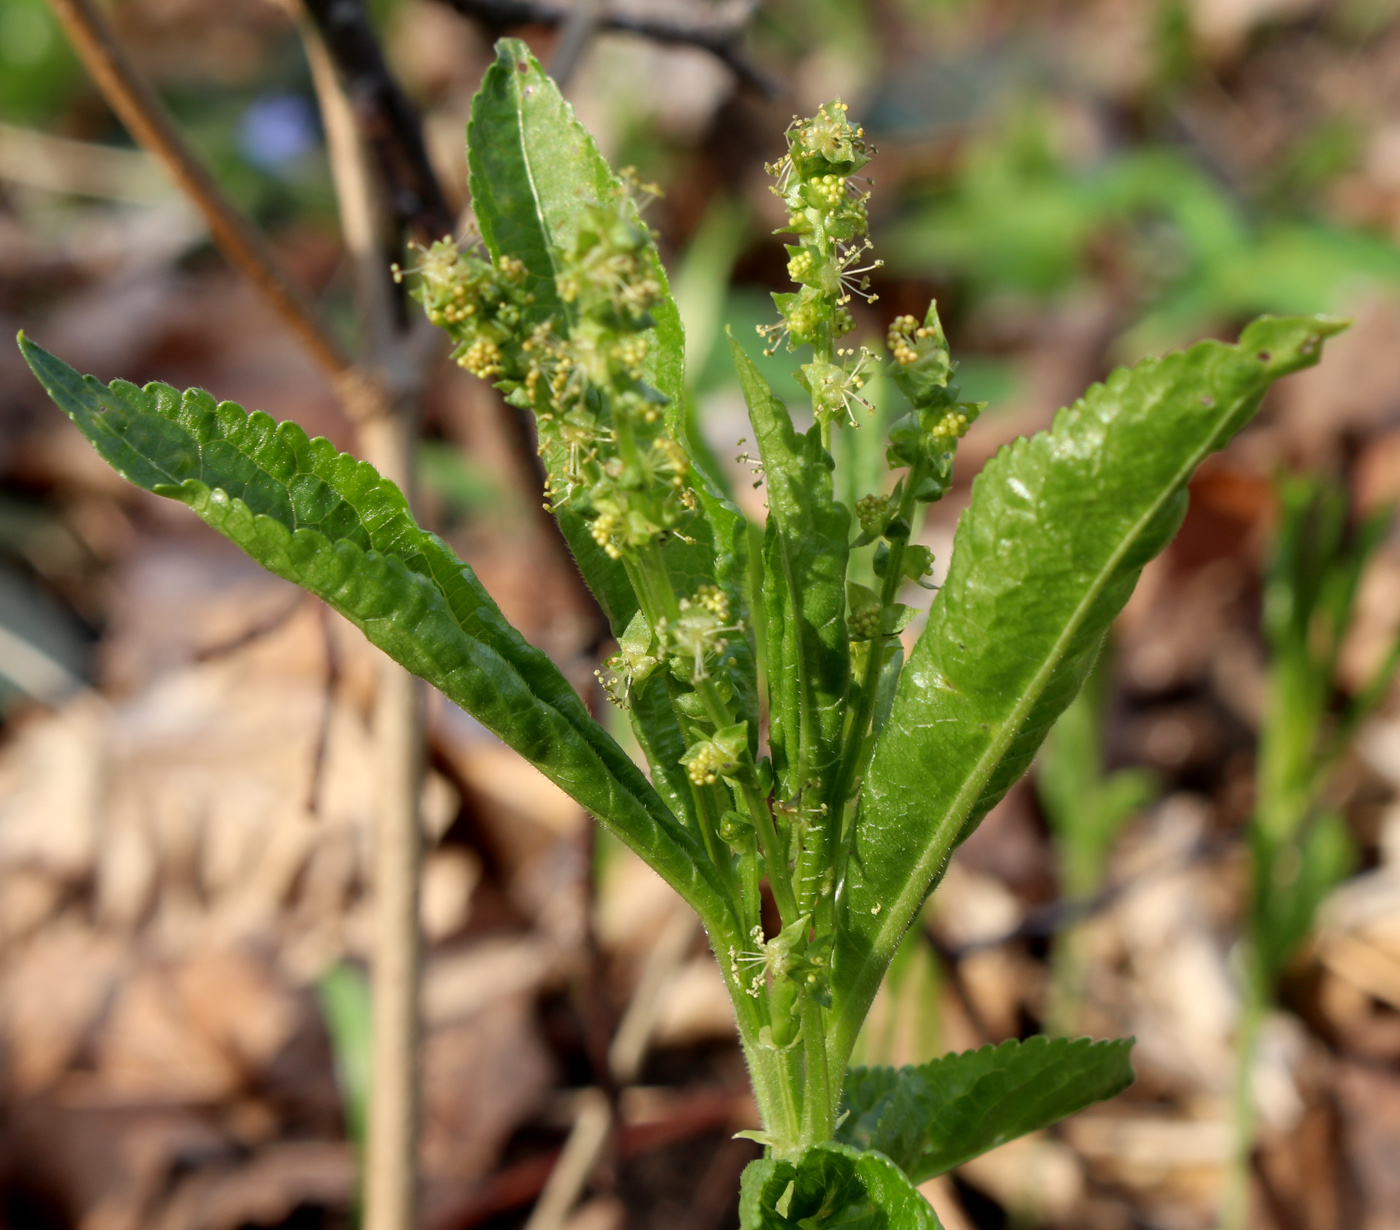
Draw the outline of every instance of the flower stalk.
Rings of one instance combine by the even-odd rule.
[[[752,661],[755,650],[743,612],[720,585],[679,586],[671,555],[704,536],[700,486],[685,445],[667,426],[666,401],[646,379],[655,315],[665,290],[647,255],[652,240],[638,206],[656,192],[626,172],[609,198],[584,204],[581,222],[555,256],[554,302],[546,302],[522,261],[444,239],[423,252],[414,287],[432,321],[450,333],[455,361],[534,413],[547,474],[547,508],[583,520],[593,543],[623,570],[639,610],[601,676],[611,699],[633,715],[642,689],[663,688],[684,750],[679,759],[698,837],[728,888],[745,946],[730,953],[731,985],[756,1011],[761,1037],[746,1039],[750,1052],[773,1047],[786,1092],[772,1112],[786,1126],[777,1143],[829,1139],[840,1081],[829,1069],[830,962],[851,825],[882,677],[888,680],[908,610],[896,602],[903,584],[928,572],[928,550],[910,543],[918,507],[947,490],[954,446],[980,408],[958,402],[947,345],[934,307],[922,323],[902,316],[888,332],[894,382],[910,397],[911,411],[890,432],[890,470],[905,473],[891,491],[871,494],[854,511],[861,530],[850,547],[874,547],[879,593],[852,588],[844,619],[849,639],[848,709],[828,755],[811,739],[811,720],[797,730],[771,725],[765,750],[758,725],[739,701],[741,658]],[[858,178],[873,152],[838,99],[788,127],[783,157],[768,168],[787,210],[788,271],[797,289],[773,295],[780,319],[759,329],[768,351],[809,351],[797,377],[811,399],[818,494],[835,508],[829,451],[833,429],[858,427],[871,408],[862,391],[879,357],[872,347],[841,344],[856,327],[852,304],[877,302],[870,279],[881,267],[868,237],[868,183]],[[765,938],[760,915],[764,881],[776,907],[781,932]],[[773,761],[787,765],[781,785]]]

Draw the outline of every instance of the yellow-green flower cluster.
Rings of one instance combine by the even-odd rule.
[[[475,249],[462,250],[446,239],[424,252],[416,292],[431,319],[458,342],[452,354],[459,364],[481,378],[496,381],[514,404],[531,409],[537,416],[541,455],[546,459],[548,501],[555,508],[566,505],[589,522],[594,541],[610,556],[618,559],[670,534],[680,533],[695,505],[686,453],[664,426],[665,399],[644,381],[652,313],[662,294],[649,232],[638,216],[630,181],[607,201],[580,204],[578,227],[566,249],[554,252],[553,284],[530,273],[522,262],[503,255],[493,263]]]
[[[691,668],[690,682],[695,685],[709,677],[708,659],[723,653],[728,644],[727,635],[741,630],[741,625],[731,624],[729,598],[716,586],[702,586],[693,599],[681,599],[679,603],[680,616],[673,623],[662,626],[659,630],[664,642],[675,656]]]
[[[509,348],[535,298],[525,288],[526,266],[504,254],[493,264],[476,249],[463,250],[451,239],[442,239],[423,251],[421,263],[410,271],[419,274],[414,293],[423,304],[430,322],[444,329],[457,343],[452,355],[459,365],[484,379],[494,379],[506,374],[504,347]],[[394,266],[395,280],[402,280],[403,271]]]
[[[887,456],[891,468],[908,468],[918,474],[914,497],[923,502],[941,498],[951,480],[952,455],[957,443],[980,413],[984,404],[960,401],[958,387],[951,382],[953,365],[935,304],[931,304],[923,322],[907,315],[898,317],[890,324],[887,340],[892,357],[891,376],[911,403],[911,410],[890,426]]]
[[[700,787],[713,785],[722,777],[732,777],[741,771],[747,751],[747,726],[741,723],[716,731],[711,737],[699,739],[689,746],[680,761],[692,783]]]
[[[871,355],[867,350],[838,350],[835,343],[855,327],[849,305],[855,294],[874,302],[868,275],[882,262],[863,263],[871,245],[866,237],[868,192],[858,188],[853,178],[871,158],[862,129],[849,122],[846,104],[837,100],[825,105],[813,118],[795,120],[786,133],[788,152],[767,170],[778,179],[772,190],[784,200],[789,218],[783,232],[797,236],[798,242],[787,247],[789,275],[800,289],[773,295],[781,320],[759,329],[770,355],[785,341],[789,350],[805,345],[814,348],[814,361],[803,368],[803,382],[813,396],[815,412],[824,424],[854,418],[852,403],[863,401],[859,394]]]

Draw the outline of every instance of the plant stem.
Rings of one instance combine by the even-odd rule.
[[[751,62],[742,49],[743,35],[759,0],[750,0],[714,17],[689,20],[666,13],[660,14],[631,10],[630,6],[602,4],[595,21],[600,29],[632,33],[664,45],[693,46],[708,52],[733,72],[741,84],[768,98],[778,98],[784,87]],[[555,0],[445,0],[455,10],[482,23],[492,39],[508,27],[534,25],[557,26],[568,22],[574,9]]]
[[[1089,928],[1085,919],[1068,925],[1055,939],[1051,959],[1051,980],[1047,1016],[1047,1032],[1067,1037],[1076,1036],[1083,1011],[1089,965],[1088,954]],[[1061,873],[1061,895],[1079,909],[1100,894],[1104,879],[1109,848],[1097,829],[1086,833],[1064,833],[1060,841]],[[1089,810],[1102,807],[1102,789],[1097,787],[1094,795],[1081,801],[1080,805]]]
[[[746,778],[740,781],[741,789],[763,852],[771,888],[783,923],[788,924],[799,916],[797,901],[788,872],[785,845],[774,824],[772,814],[755,781],[748,780],[752,775],[752,766],[748,764]]]
[[[1256,1122],[1253,1091],[1253,1071],[1261,1026],[1268,1006],[1268,994],[1255,945],[1246,938],[1243,1000],[1235,1047],[1236,1066],[1231,1106],[1232,1150],[1226,1172],[1218,1230],[1247,1230],[1249,1219],[1253,1154]]]
[[[702,840],[708,856],[733,887],[730,860],[727,849],[718,836],[718,826],[715,814],[715,804],[714,789],[692,784],[692,792]]]
[[[768,1100],[759,1099],[760,1117],[765,1131],[772,1139],[771,1149],[776,1157],[794,1158],[801,1150],[801,1112],[798,1093],[803,1084],[802,1068],[798,1061],[802,1055],[796,1046],[779,1046],[772,1038],[771,1029],[766,1040],[761,1029],[755,1043],[748,1048],[756,1093],[759,1086],[757,1076],[760,1066],[770,1094]]]
[[[855,776],[860,762],[862,747],[873,717],[886,638],[878,634],[871,642],[861,681],[856,708],[849,727],[829,805],[827,848],[837,855],[836,882],[839,883],[844,871],[844,846],[842,840],[846,808],[855,784]],[[902,577],[902,562],[907,538],[898,538],[891,541],[880,593],[880,604],[882,613],[892,605],[898,593]],[[912,530],[916,488],[922,477],[922,466],[914,465],[906,476],[900,504],[894,518]]]
[[[372,965],[373,1046],[365,1171],[364,1230],[408,1230],[416,1224],[417,1172],[420,948],[418,890],[421,836],[418,808],[422,750],[421,709],[423,696],[420,682],[386,657],[380,664],[375,735],[379,757],[379,796],[375,828],[373,890],[375,911]]]
[[[421,943],[418,900],[422,840],[419,806],[423,760],[423,684],[386,657],[381,663],[375,709],[375,738],[379,761],[379,798],[376,812],[372,981],[373,1035],[370,1109],[366,1152],[364,1230],[412,1230],[418,1219],[418,1165]],[[349,99],[326,48],[309,21],[301,19],[301,30],[323,120],[344,237],[353,263],[366,366],[383,395],[376,411],[360,420],[359,433],[366,458],[413,499],[418,406],[428,356],[400,320],[384,242],[383,196]]]
[[[803,995],[802,1010],[805,1084],[802,1111],[802,1142],[804,1146],[831,1139],[835,1101],[823,1009],[813,998]]]

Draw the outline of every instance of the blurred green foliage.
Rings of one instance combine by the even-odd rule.
[[[1150,771],[1132,768],[1108,772],[1104,757],[1105,729],[1111,679],[1111,650],[1106,646],[1081,692],[1056,722],[1037,759],[1036,789],[1056,851],[1061,899],[1076,911],[1090,907],[1104,888],[1112,846],[1125,825],[1153,801],[1161,785]],[[1079,926],[1069,926],[1059,935],[1054,948],[1047,1031],[1071,1036],[1079,1032],[1088,964],[1085,930]]]
[[[41,125],[53,119],[66,105],[76,84],[81,80],[81,71],[76,59],[44,0],[5,0],[0,5],[0,119],[17,124]]]
[[[1087,166],[1076,166],[1055,151],[1047,124],[1037,108],[1029,108],[999,131],[971,142],[947,183],[917,196],[882,246],[894,272],[957,278],[975,303],[1010,294],[1047,302],[1067,294],[1093,279],[1118,281],[1133,305],[1133,324],[1120,345],[1126,357],[1176,344],[1196,331],[1263,312],[1291,313],[1336,310],[1364,284],[1400,288],[1400,249],[1383,237],[1307,215],[1289,204],[1344,169],[1355,153],[1342,121],[1330,121],[1294,145],[1291,159],[1276,168],[1274,190],[1253,209],[1178,147],[1156,144],[1126,147]]]

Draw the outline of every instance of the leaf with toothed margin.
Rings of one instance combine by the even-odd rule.
[[[1131,1039],[1101,1042],[1039,1036],[1021,1042],[1016,1040],[961,1053],[953,1053],[916,1067],[854,1068],[848,1073],[841,1104],[844,1116],[836,1133],[839,1140],[855,1147],[876,1150],[891,1158],[918,1184],[1022,1135],[1048,1127],[1096,1102],[1115,1096],[1132,1083]]]
[[[556,286],[561,257],[574,244],[585,200],[608,200],[622,186],[558,89],[520,39],[502,39],[473,104],[468,130],[468,157],[473,208],[484,240],[493,257],[506,254],[525,263],[535,322],[553,318],[560,331],[568,331],[570,313]],[[692,542],[671,538],[662,553],[678,595],[691,595],[702,585],[717,584],[728,596],[735,619],[746,619],[747,528],[741,513],[723,496],[721,484],[704,469],[703,452],[687,447],[700,514],[684,530]],[[643,335],[648,345],[643,379],[668,399],[664,413],[668,432],[680,442],[689,440],[684,405],[684,329],[653,242],[645,250],[646,271],[662,289],[652,313],[655,326]],[[684,742],[670,705],[657,694],[628,710],[658,787],[676,813],[694,820],[692,794],[672,751]],[[615,636],[621,636],[639,607],[621,562],[609,559],[592,539],[587,522],[564,507],[558,520],[585,579],[599,600]],[[758,731],[756,665],[750,639],[735,635],[729,653],[736,659],[737,701],[752,731]],[[665,691],[659,682],[649,688],[654,695]],[[551,468],[559,468],[559,458],[546,458]]]
[[[372,642],[478,719],[611,829],[664,877],[713,926],[727,917],[723,887],[695,839],[674,817],[630,758],[592,718],[559,670],[508,623],[474,574],[441,539],[417,526],[400,491],[366,463],[339,452],[324,438],[309,440],[300,427],[191,390],[182,395],[167,385],[104,384],[77,372],[21,335],[20,347],[35,376],[112,467],[137,486],[180,501],[269,570],[307,589],[361,628]]]
[[[1144,565],[1165,547],[1185,515],[1187,484],[1200,462],[1224,445],[1250,420],[1274,380],[1319,361],[1323,341],[1346,325],[1326,317],[1265,318],[1248,325],[1237,346],[1211,341],[1118,371],[1056,417],[1051,429],[1004,447],[975,480],[971,503],[960,519],[947,578],[904,670],[863,785],[847,876],[839,891],[844,913],[833,958],[834,1044],[838,1055],[847,1055],[897,945],[958,844],[1023,773],[1049,728],[1077,693],[1111,622],[1124,605]]]

